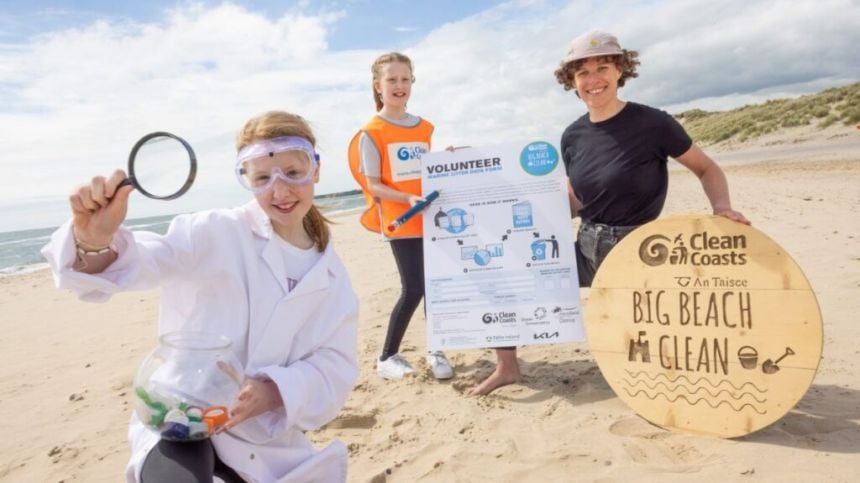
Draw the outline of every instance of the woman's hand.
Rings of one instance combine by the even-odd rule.
[[[714,214],[746,225],[751,225],[751,223],[742,213],[735,211],[731,209],[722,209],[720,210],[714,210]]]
[[[275,410],[283,406],[283,401],[277,386],[273,381],[249,379],[238,395],[238,401],[234,407],[230,410],[230,418],[225,425],[225,429],[231,429],[246,420],[263,413]]]
[[[88,248],[107,247],[111,242],[114,235],[126,217],[128,205],[128,198],[133,189],[131,185],[118,188],[119,184],[128,177],[123,171],[117,170],[107,179],[101,176],[94,177],[89,183],[81,186],[71,193],[69,199],[73,217],[74,234],[77,240]]]

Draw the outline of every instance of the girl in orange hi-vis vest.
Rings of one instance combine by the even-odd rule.
[[[401,294],[392,312],[383,349],[376,366],[377,373],[385,379],[399,379],[414,372],[413,368],[399,353],[400,345],[412,316],[425,294],[423,264],[422,217],[418,214],[393,232],[388,232],[385,228],[410,207],[423,200],[421,186],[421,154],[429,151],[433,126],[430,122],[405,112],[414,80],[411,60],[403,54],[390,53],[378,57],[372,66],[372,87],[377,113],[354,137],[349,148],[349,164],[366,197],[368,208],[361,218],[361,223],[369,230],[380,233],[390,242],[401,279]],[[427,362],[434,376],[439,379],[453,378],[453,370],[443,352],[437,351],[427,354]]]

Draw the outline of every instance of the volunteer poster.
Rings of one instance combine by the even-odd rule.
[[[425,194],[438,189],[440,196],[423,212],[427,327],[429,350],[444,350],[554,343],[585,340],[565,175],[558,151],[550,142],[531,142],[431,153],[422,156],[422,180]]]

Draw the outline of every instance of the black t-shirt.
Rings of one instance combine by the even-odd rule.
[[[610,119],[595,123],[591,122],[586,114],[571,124],[564,132],[561,139],[562,156],[575,193],[583,205],[579,212],[582,219],[604,224],[626,226],[638,225],[657,219],[663,207],[668,188],[667,156],[676,157],[685,153],[692,145],[692,140],[680,124],[666,112],[628,101],[624,108]]]

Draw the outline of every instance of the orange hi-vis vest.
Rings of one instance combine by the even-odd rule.
[[[381,183],[400,191],[422,196],[420,155],[430,150],[431,137],[434,129],[431,123],[423,119],[414,127],[404,127],[389,123],[379,116],[374,116],[351,140],[348,151],[348,159],[351,172],[363,191],[367,204],[367,208],[360,218],[362,225],[367,229],[390,238],[418,237],[423,235],[423,220],[421,215],[414,216],[392,233],[385,228],[410,208],[409,204],[375,197],[368,189],[366,176],[361,171],[360,140],[362,132],[366,133],[374,143],[380,155],[381,167]]]

